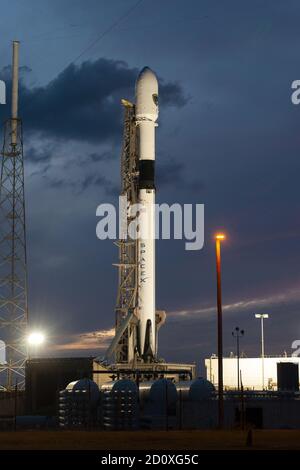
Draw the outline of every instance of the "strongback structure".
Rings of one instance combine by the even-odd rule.
[[[3,147],[1,155],[0,196],[0,339],[5,342],[6,362],[0,364],[0,387],[10,390],[17,385],[22,389],[25,385],[25,363],[27,355],[26,336],[28,313],[27,287],[26,242],[25,221],[24,172],[22,130],[22,123],[18,116],[18,59],[19,43],[14,40],[13,45],[12,110],[11,118],[6,121],[4,125]]]
[[[117,265],[119,272],[119,277],[116,307],[116,333],[120,337],[115,343],[115,356],[116,362],[124,363],[128,363],[134,360],[135,327],[137,322],[135,314],[135,310],[137,306],[138,286],[137,278],[138,274],[138,241],[128,238],[120,239],[117,243],[119,250],[119,262]],[[135,204],[138,200],[138,164],[137,141],[135,118],[135,105],[125,100],[121,100],[124,107],[124,126],[123,145],[121,159],[121,194],[125,200]],[[126,214],[126,219],[124,228],[127,233],[128,226],[132,220],[131,215],[126,207],[122,207]]]

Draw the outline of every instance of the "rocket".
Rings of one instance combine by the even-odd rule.
[[[121,102],[126,109],[124,123],[124,138],[121,159],[122,196],[127,200],[126,210],[122,212],[122,236],[117,244],[119,248],[119,284],[116,309],[116,324],[115,335],[104,357],[97,358],[102,362],[106,363],[114,352],[116,363],[126,363],[130,365],[141,362],[148,363],[157,362],[157,333],[161,326],[165,323],[166,315],[163,310],[156,311],[155,292],[155,240],[156,236],[155,197],[155,130],[157,126],[158,112],[158,81],[156,75],[149,67],[145,67],[138,76],[135,89],[135,104],[123,98]]]
[[[136,110],[135,114],[138,140],[139,173],[138,180],[138,201],[142,208],[139,215],[138,262],[138,316],[139,320],[138,331],[138,342],[140,354],[145,361],[152,361],[156,354],[157,344],[155,293],[155,130],[157,126],[158,112],[158,82],[155,74],[150,68],[146,67],[139,74],[136,84]]]

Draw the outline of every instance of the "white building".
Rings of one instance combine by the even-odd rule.
[[[277,390],[277,363],[282,362],[292,362],[299,365],[300,361],[300,357],[282,356],[278,356],[276,357],[265,357],[262,361],[262,358],[247,358],[243,357],[239,359],[239,368],[241,372],[242,380],[244,389],[257,390],[267,389],[268,390]],[[233,389],[237,389],[237,357],[228,357],[223,359],[223,381],[225,390]],[[205,360],[206,374],[206,378],[217,387],[218,385],[218,360],[217,356],[213,355],[211,357]],[[263,385],[263,375],[264,377],[264,388]]]

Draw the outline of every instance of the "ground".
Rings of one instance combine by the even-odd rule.
[[[0,450],[7,450],[41,450],[45,449],[50,450],[93,450],[174,450],[178,449],[185,450],[221,449],[236,450],[249,449],[246,444],[247,438],[247,431],[155,431],[130,432],[76,431],[14,431],[10,432],[0,432]],[[253,431],[253,442],[252,449],[300,449],[300,430],[286,430],[262,431]]]

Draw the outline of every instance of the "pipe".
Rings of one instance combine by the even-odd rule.
[[[19,70],[19,41],[13,41],[13,47],[12,70],[12,105],[11,109],[12,129],[11,141],[12,145],[16,145],[17,141],[18,109],[18,92]]]

